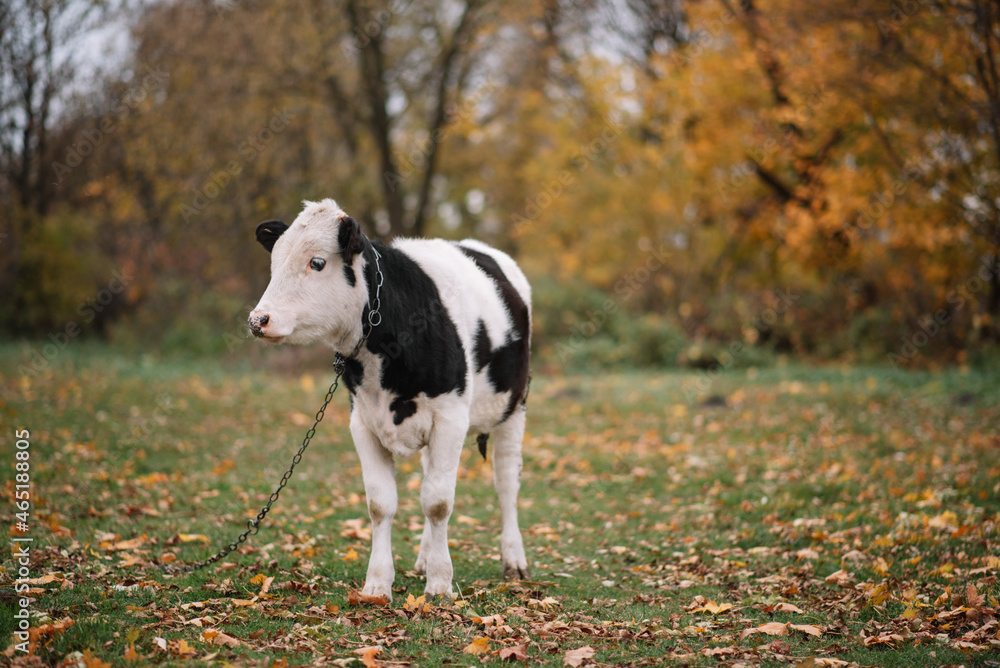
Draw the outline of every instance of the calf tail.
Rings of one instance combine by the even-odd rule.
[[[487,442],[489,438],[489,433],[480,433],[477,437],[477,441],[478,449],[484,460],[486,460],[487,446]]]

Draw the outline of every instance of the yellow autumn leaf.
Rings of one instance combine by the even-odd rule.
[[[689,611],[693,613],[700,612],[708,612],[712,614],[718,614],[732,609],[733,605],[730,603],[724,603],[720,604],[713,600],[710,600],[701,606],[695,608]]]
[[[426,603],[426,596],[422,595],[416,598],[411,594],[409,594],[406,601],[403,606],[405,610],[427,613],[426,612],[430,612],[431,606]]]
[[[105,662],[98,657],[94,656],[88,648],[83,653],[83,663],[86,668],[111,668],[112,663]]]
[[[129,644],[126,648],[123,654],[123,659],[128,663],[132,663],[138,660],[139,656],[135,649],[133,644]]]
[[[128,554],[123,557],[123,559],[119,565],[123,567],[128,567],[145,564],[145,560],[141,556],[134,554]]]
[[[184,534],[182,533],[177,535],[178,539],[182,542],[197,542],[208,543],[209,539],[205,535],[201,534]]]
[[[355,549],[349,548],[347,552],[341,559],[346,562],[352,561],[356,561],[358,558],[358,554]]]
[[[148,536],[145,533],[141,536],[136,538],[118,542],[116,543],[103,542],[98,546],[106,550],[115,551],[135,549],[139,547],[148,540]]]
[[[877,606],[882,605],[890,596],[890,591],[885,583],[877,585],[867,592],[868,599],[872,606]]]
[[[463,654],[481,655],[487,653],[489,650],[489,640],[485,637],[476,637],[469,645],[464,648]]]
[[[928,526],[931,528],[948,530],[957,528],[959,521],[956,513],[950,510],[946,510],[939,515],[928,520]]]
[[[184,639],[180,639],[178,642],[177,654],[182,656],[193,655],[197,653],[197,650],[192,646]]]

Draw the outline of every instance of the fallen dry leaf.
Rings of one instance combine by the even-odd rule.
[[[31,585],[38,585],[47,584],[53,582],[63,582],[66,578],[52,574],[48,574],[37,578],[20,580],[18,580],[18,583],[25,583]]]
[[[549,610],[554,607],[559,606],[559,604],[557,600],[551,597],[546,597],[540,600],[532,598],[530,598],[527,602],[528,607],[541,610]]]
[[[564,655],[563,660],[564,665],[572,667],[577,667],[582,665],[594,656],[596,652],[591,646],[584,646],[574,650],[570,650]]]
[[[825,583],[832,584],[843,587],[851,587],[850,581],[853,575],[842,569],[828,575],[825,579]]]
[[[764,633],[768,635],[779,636],[783,636],[788,635],[788,624],[777,622],[770,622],[759,626],[746,629],[740,635],[741,640],[752,634],[759,633]]]
[[[485,637],[477,637],[468,645],[463,650],[463,654],[481,655],[487,653],[489,650],[489,640]]]
[[[354,653],[360,655],[362,662],[366,668],[375,668],[378,664],[376,659],[376,655],[382,652],[383,648],[379,645],[362,647],[354,650]]]
[[[371,540],[371,531],[366,525],[368,521],[366,518],[355,518],[357,519],[344,520],[341,524],[345,527],[340,534],[342,537],[358,539],[358,540],[367,541]]]
[[[801,631],[810,635],[820,637],[823,635],[823,631],[817,627],[813,625],[803,624],[789,624],[789,628]]]
[[[729,603],[724,603],[720,604],[713,600],[709,600],[704,605],[688,610],[693,613],[700,612],[708,612],[712,614],[718,614],[732,609],[733,605]]]
[[[978,593],[974,584],[968,583],[966,590],[966,605],[971,608],[982,606],[985,600],[985,595]]]
[[[133,663],[139,659],[139,655],[134,648],[134,644],[129,644],[126,648],[123,654],[123,659],[128,663]]]
[[[217,635],[213,636],[211,641],[213,646],[223,646],[233,648],[240,646],[240,641],[234,637],[227,634],[219,632]]]
[[[387,597],[384,595],[372,596],[374,595],[367,595],[355,590],[351,590],[348,595],[348,602],[350,606],[357,606],[363,604],[367,604],[379,606],[387,606],[389,602]]]
[[[413,611],[421,613],[429,613],[431,610],[431,605],[426,603],[426,596],[422,595],[416,598],[411,594],[409,594],[406,601],[403,606],[404,610]]]
[[[499,614],[483,617],[474,617],[473,622],[482,624],[487,627],[494,625],[503,625],[505,621],[504,617]]]
[[[197,542],[208,543],[209,539],[203,534],[190,534],[178,533],[177,536],[178,540],[185,543],[190,542]]]
[[[107,541],[100,543],[99,547],[109,551],[116,551],[134,549],[139,547],[148,540],[148,536],[145,533],[141,536],[136,538],[114,543]]]
[[[498,651],[498,655],[501,660],[510,661],[519,661],[528,662],[527,647],[526,643],[518,646],[502,648]]]
[[[97,657],[94,657],[89,649],[83,650],[83,659],[85,668],[111,668],[112,664],[104,661]]]
[[[274,576],[269,576],[264,578],[261,588],[260,592],[258,592],[257,596],[264,596],[269,590],[274,580]]]
[[[197,650],[183,639],[178,640],[178,645],[176,655],[181,656],[192,656],[196,654]]]
[[[769,622],[757,627],[761,631],[769,635],[777,635],[779,636],[788,635],[788,628],[787,624],[778,622]]]

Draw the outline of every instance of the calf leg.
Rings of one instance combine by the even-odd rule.
[[[391,525],[397,506],[397,493],[393,455],[384,449],[372,432],[356,419],[352,418],[351,431],[361,465],[369,512],[372,525],[372,548],[364,587],[361,593],[374,596],[383,595],[392,600],[391,590],[395,573],[391,543]]]
[[[426,556],[429,552],[430,534],[430,520],[425,516],[418,555],[417,559],[414,566],[414,570],[419,574],[426,574]],[[421,452],[421,461],[423,472],[423,481],[427,480],[430,465],[428,448],[424,448]]]
[[[526,410],[519,407],[505,422],[492,430],[494,445],[493,453],[494,481],[499,500],[501,515],[501,555],[504,578],[529,579],[529,573],[518,521],[517,499],[519,491],[522,462],[521,449],[525,425]]]
[[[468,428],[467,416],[464,420],[441,418],[435,420],[428,444],[422,456],[424,467],[424,477],[421,488],[421,502],[425,517],[424,529],[416,568],[426,573],[425,594],[429,596],[441,595],[454,596],[451,588],[453,571],[448,545],[447,525],[453,509],[458,468],[464,439]]]

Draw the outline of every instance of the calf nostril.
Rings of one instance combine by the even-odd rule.
[[[248,320],[249,327],[252,333],[256,336],[263,336],[263,329],[269,322],[269,315],[261,315],[257,316],[251,315]]]

